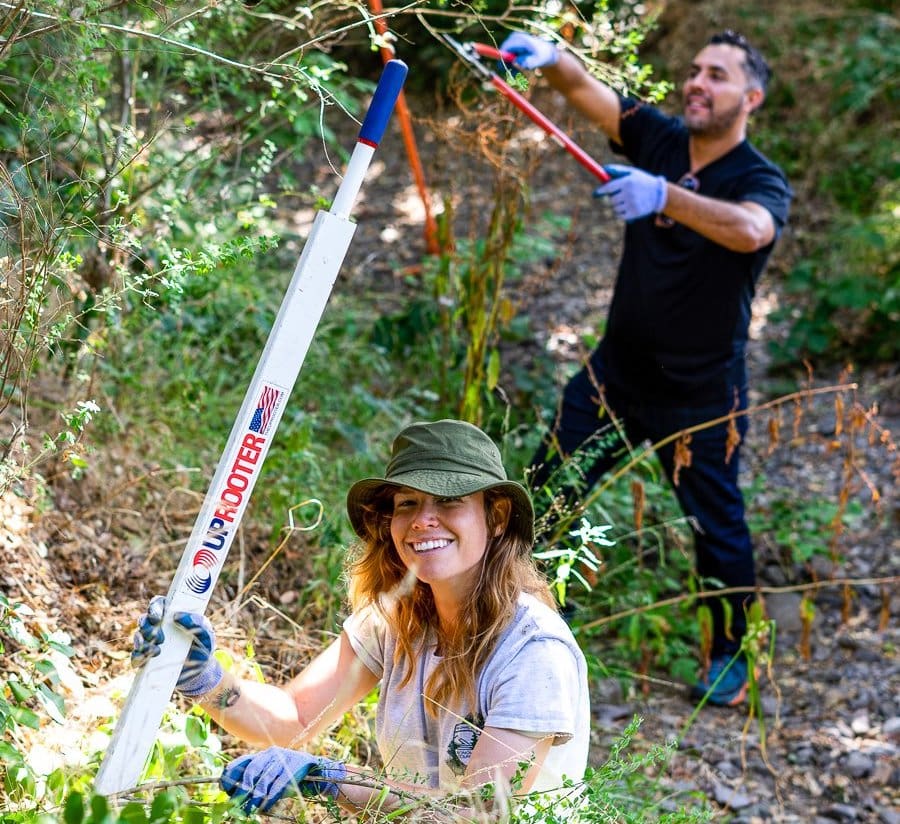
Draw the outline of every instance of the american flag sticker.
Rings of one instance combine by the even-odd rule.
[[[281,402],[284,391],[274,386],[264,385],[258,401],[249,427],[251,431],[264,435],[268,433],[272,419]]]

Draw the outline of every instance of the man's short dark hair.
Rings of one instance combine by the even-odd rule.
[[[709,41],[710,45],[724,44],[734,46],[741,49],[745,55],[743,67],[750,83],[757,86],[765,93],[771,75],[771,71],[766,61],[760,52],[752,46],[745,36],[731,29],[727,29],[712,36]]]

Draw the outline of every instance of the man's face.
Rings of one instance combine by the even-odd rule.
[[[743,67],[745,54],[739,47],[723,44],[713,44],[702,49],[693,61],[689,74],[683,86],[684,116],[685,123],[691,134],[712,137],[723,135],[736,128],[741,132],[751,111],[760,105],[762,98],[762,90],[751,87]]]

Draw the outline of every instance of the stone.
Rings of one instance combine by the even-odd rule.
[[[713,796],[716,802],[733,810],[739,810],[748,806],[753,802],[749,795],[738,789],[733,788],[721,782],[716,782],[713,789]]]
[[[861,752],[855,751],[849,754],[844,762],[843,766],[847,773],[855,779],[859,779],[867,776],[872,773],[874,766],[873,760]]]

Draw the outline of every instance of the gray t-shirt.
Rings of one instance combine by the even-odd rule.
[[[376,719],[376,739],[384,765],[390,775],[434,788],[455,789],[484,726],[513,730],[537,738],[554,735],[554,742],[531,792],[546,792],[560,787],[564,777],[578,783],[583,777],[588,756],[590,716],[586,661],[567,625],[558,614],[530,595],[522,594],[512,624],[504,631],[476,681],[477,706],[472,707],[466,702],[439,708],[435,717],[426,712],[423,688],[440,659],[435,653],[435,644],[426,640],[409,683],[400,688],[406,667],[394,665],[396,639],[379,613],[370,607],[350,616],[343,625],[353,649],[365,666],[382,681]]]

